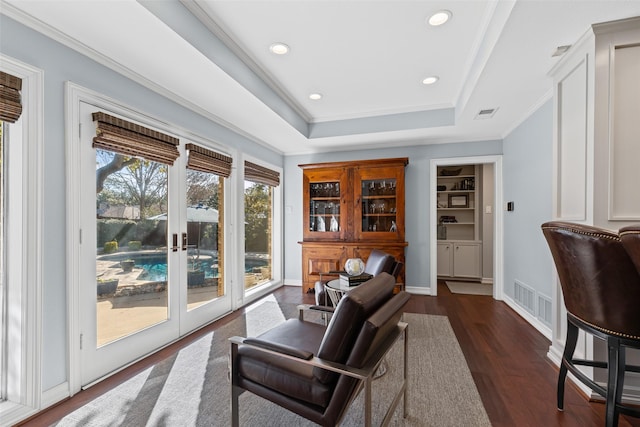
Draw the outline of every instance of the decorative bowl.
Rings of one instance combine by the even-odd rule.
[[[365,268],[365,263],[359,258],[351,258],[346,261],[345,266],[345,271],[350,275],[359,275],[363,273]]]

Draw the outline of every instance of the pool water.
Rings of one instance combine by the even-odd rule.
[[[158,257],[152,258],[144,257],[135,259],[135,267],[144,269],[138,277],[138,280],[157,281],[167,281],[167,263],[165,257]],[[191,269],[205,271],[205,278],[213,278],[218,277],[218,270],[217,259],[211,258],[206,258],[189,264]],[[268,266],[268,260],[252,258],[247,258],[245,261],[245,272],[252,272],[254,268]]]

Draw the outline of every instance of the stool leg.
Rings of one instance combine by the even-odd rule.
[[[606,427],[618,426],[619,412],[617,405],[621,403],[621,399],[624,383],[625,368],[626,362],[625,348],[621,346],[619,338],[609,337],[607,341],[608,343],[608,378],[606,402]]]
[[[557,389],[557,407],[559,410],[563,410],[564,402],[564,391],[567,373],[566,363],[572,363],[573,354],[574,354],[577,342],[579,330],[578,327],[569,320],[567,322],[567,332],[565,346],[561,363],[558,380]]]

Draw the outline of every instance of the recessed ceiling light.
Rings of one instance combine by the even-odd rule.
[[[289,50],[289,46],[283,43],[274,43],[269,48],[271,52],[277,55],[284,55],[288,53],[290,49]]]
[[[435,13],[430,17],[428,19],[428,23],[433,26],[439,26],[445,23],[451,18],[452,14],[450,11],[446,10],[442,10]]]
[[[423,79],[422,83],[426,85],[430,85],[436,83],[439,79],[439,77],[435,76],[430,76]]]
[[[313,93],[309,95],[309,98],[312,100],[319,100],[321,99],[323,95],[319,93]]]

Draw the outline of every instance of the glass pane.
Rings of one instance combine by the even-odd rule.
[[[396,179],[379,179],[375,180],[362,180],[362,231],[373,232],[392,232],[397,231],[396,216]]]
[[[308,226],[310,231],[321,232],[335,232],[339,231],[340,225],[340,182],[317,182],[310,184],[310,211]]]
[[[97,307],[97,342],[100,346],[165,320],[168,316],[167,288],[168,284],[167,200],[168,194],[168,166],[160,163],[133,158],[103,150],[96,150],[96,221],[97,243],[96,261]]]
[[[224,179],[214,174],[187,169],[186,213],[188,246],[187,257],[187,281],[188,291],[187,308],[190,310],[216,298],[224,295],[223,256],[223,217],[220,213],[224,204]]]
[[[272,252],[272,199],[272,187],[266,185],[245,181],[245,279],[245,290],[249,289],[267,282],[272,278],[271,272]]]

